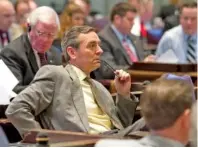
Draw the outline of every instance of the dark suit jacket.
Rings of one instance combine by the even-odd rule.
[[[82,132],[88,132],[89,130],[88,115],[87,115],[85,103],[81,85],[77,75],[69,63],[66,67],[60,66],[55,66],[49,65],[41,67],[39,70],[30,86],[20,93],[9,105],[6,111],[6,114],[8,118],[18,130],[22,134],[26,133],[28,130],[41,128],[40,124],[35,121],[35,115],[39,117],[42,127],[48,129],[64,130]],[[132,95],[133,100],[128,97],[127,98],[117,94],[116,103],[115,105],[110,93],[105,89],[103,85],[98,82],[93,80],[92,88],[93,86],[95,91],[96,97],[96,101],[99,106],[110,118],[113,124],[117,129],[121,129],[132,124],[133,119],[136,108],[138,103]]]
[[[103,53],[101,57],[101,59],[105,60],[106,61],[115,69],[128,69],[132,64],[131,60],[126,51],[119,40],[111,27],[111,25],[107,25],[99,34],[99,35],[101,42],[101,48],[103,49]],[[108,67],[103,64],[105,63],[101,63],[101,67],[94,72],[96,80],[97,79],[110,79],[114,78],[114,74],[113,73]],[[135,48],[137,56],[138,56],[138,60],[143,60],[144,58],[143,48],[140,40],[135,36],[131,34],[130,33],[129,37]]]
[[[27,34],[23,34],[15,40],[13,41],[9,44],[1,51],[0,56],[0,57],[5,63],[13,73],[19,81],[18,85],[14,88],[14,92],[18,93],[23,90],[26,86],[30,84],[39,68],[37,64],[35,55],[29,41]],[[49,63],[50,64],[60,65],[61,63],[61,53],[56,49],[52,47],[47,53],[48,64]]]

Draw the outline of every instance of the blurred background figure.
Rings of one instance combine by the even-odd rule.
[[[146,42],[151,43],[157,44],[162,34],[163,23],[162,22],[160,19],[154,21],[152,20],[153,16],[154,4],[153,0],[128,0],[128,2],[138,10],[138,14],[134,21],[134,24],[132,28],[131,33],[137,36],[139,36],[146,40]],[[154,22],[155,24],[152,23]]]
[[[28,0],[17,0],[15,4],[16,18],[15,22],[12,24],[11,29],[13,34],[13,38],[15,39],[25,32],[27,31],[26,18],[27,20],[28,15],[30,12],[31,11],[28,3]]]
[[[92,21],[92,17],[90,15],[91,8],[91,4],[90,0],[70,0],[70,3],[74,3],[80,6],[85,15],[85,23],[86,25],[90,25]]]
[[[27,18],[30,12],[36,8],[37,8],[37,3],[36,5],[35,1],[31,0],[17,0],[14,6],[15,7],[16,15],[16,19],[12,26],[11,25],[11,29],[13,34],[13,39],[15,39],[25,32],[27,32]]]
[[[108,18],[103,16],[101,13],[92,9],[92,5],[91,0],[72,0],[69,2],[73,2],[80,6],[83,11],[85,15],[85,24],[93,27],[96,28],[97,32],[98,32],[105,27],[108,23]],[[93,0],[92,2],[94,3]]]
[[[84,25],[85,21],[85,14],[83,10],[82,10],[80,6],[74,3],[69,3],[65,8],[60,16],[61,28],[60,34],[59,36],[60,38],[63,37],[65,31],[66,31],[72,27],[73,26],[77,26]]]
[[[33,0],[27,0],[29,5],[30,10],[32,11],[38,7],[35,1]]]
[[[66,31],[70,29],[71,27],[75,26],[79,26],[84,25],[85,21],[85,16],[84,12],[79,5],[78,5],[74,3],[70,3],[66,5],[63,11],[60,16],[60,31],[57,38],[55,40],[53,44],[55,46],[59,49],[61,50],[61,39],[63,36],[65,32]]]
[[[0,24],[0,50],[5,46],[11,41],[13,40],[12,33],[10,30],[10,28],[13,22],[14,22],[15,16],[15,12],[13,4],[10,1],[6,0],[0,0],[0,21],[1,19]]]

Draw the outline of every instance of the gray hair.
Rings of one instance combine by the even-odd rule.
[[[67,62],[71,59],[70,58],[66,50],[69,46],[75,48],[77,50],[79,48],[80,42],[78,39],[78,37],[82,32],[82,34],[86,34],[90,32],[95,32],[95,29],[93,27],[87,26],[75,26],[73,27],[67,31],[65,33],[62,39],[61,45],[64,55],[64,62],[69,63]]]
[[[186,80],[177,80],[159,79],[154,82],[148,85],[142,95],[140,100],[141,112],[145,120],[148,127],[153,130],[158,130],[162,129],[167,128],[174,124],[177,119],[186,109],[190,109],[194,100],[194,91],[191,84],[187,83]]]
[[[54,18],[56,23],[58,27],[58,30],[60,30],[60,23],[59,18],[56,12],[50,7],[46,6],[43,6],[39,7],[32,11],[29,15],[27,19],[27,23],[31,24],[29,25],[31,26],[35,26],[38,21],[40,21],[44,23],[51,23],[52,19],[53,18]]]

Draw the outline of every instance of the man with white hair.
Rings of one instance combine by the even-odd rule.
[[[0,50],[12,40],[12,34],[9,29],[10,29],[11,26],[14,21],[15,11],[13,5],[10,1],[6,0],[0,0],[0,21],[1,19],[0,24]]]
[[[51,45],[60,27],[59,19],[57,13],[51,8],[46,6],[38,7],[38,8],[31,12],[27,20],[28,24],[28,33],[23,34],[4,48],[0,54],[0,57],[10,69],[19,81],[18,85],[14,88],[14,92],[18,93],[24,89],[32,81],[34,76],[40,67],[47,64],[53,64],[57,65],[61,64],[61,57],[60,52]]]

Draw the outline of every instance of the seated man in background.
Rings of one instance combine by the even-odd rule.
[[[28,86],[33,79],[36,73],[40,67],[46,64],[50,64],[61,65],[61,55],[59,51],[51,46],[60,26],[58,15],[56,13],[52,8],[46,6],[42,6],[32,11],[27,20],[28,24],[28,33],[25,33],[12,42],[3,49],[0,54],[0,57],[16,77],[19,81],[18,85],[14,89],[14,93],[18,93],[23,90],[27,86]]]
[[[101,47],[104,52],[102,55],[102,59],[106,61],[108,63],[115,69],[128,69],[135,62],[144,60],[144,53],[142,43],[139,39],[139,38],[131,34],[131,29],[133,25],[134,18],[135,18],[137,14],[137,10],[134,7],[127,3],[123,2],[116,4],[112,9],[110,17],[111,23],[112,24],[107,25],[100,33],[99,31],[99,36],[101,40]],[[114,78],[114,74],[107,66],[102,63],[101,67],[97,70],[94,72],[96,80],[97,79],[112,79]],[[155,57],[151,56],[150,56],[145,59],[145,61],[153,61]]]
[[[146,125],[150,130],[150,134],[141,139],[136,141],[134,140],[102,140],[98,142],[97,146],[141,146],[170,147],[174,146],[179,147],[185,146],[189,140],[189,136],[191,111],[191,107],[195,99],[194,96],[194,90],[192,84],[191,84],[181,77],[177,77],[170,75],[165,78],[159,79],[148,85],[142,95],[140,101],[141,112],[144,119],[146,123]]]
[[[180,25],[175,27],[171,29],[166,32],[165,33],[161,39],[158,45],[156,53],[156,56],[159,57],[165,53],[170,50],[172,50],[178,60],[178,63],[197,63],[198,58],[197,57],[197,2],[193,1],[194,2],[188,2],[181,5],[180,12]]]
[[[90,73],[100,66],[100,57],[103,52],[99,45],[100,41],[95,31],[92,27],[84,26],[75,26],[68,31],[64,36],[62,42],[62,49],[63,49],[66,61],[66,66],[45,66],[39,69],[39,70],[30,86],[23,91],[11,102],[6,111],[6,114],[9,120],[17,129],[22,136],[31,129],[39,129],[42,127],[46,129],[74,131],[80,132],[97,133],[95,134],[106,132],[113,129],[122,129],[127,126],[132,124],[134,115],[137,105],[137,101],[135,97],[130,95],[131,81],[130,75],[122,70],[115,71],[116,76],[115,81],[115,85],[118,93],[115,104],[110,93],[106,90],[102,84],[90,78]],[[39,117],[40,123],[35,120],[35,117]]]
[[[11,28],[13,35],[13,39],[15,39],[21,35],[25,32],[27,31],[27,23],[26,25],[27,18],[29,14],[31,11],[27,0],[17,0],[14,6],[15,7],[16,15],[16,19],[14,23],[12,24]]]
[[[10,28],[13,22],[14,22],[15,16],[15,12],[13,4],[8,0],[0,0],[0,51],[1,51],[3,47],[7,45],[9,42],[13,40],[12,32],[11,32]]]

